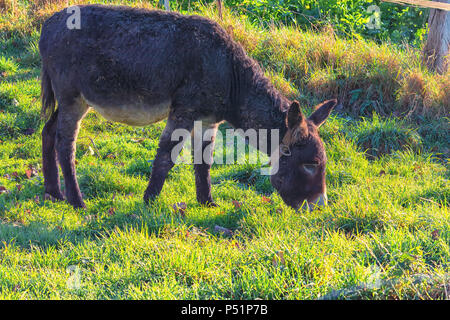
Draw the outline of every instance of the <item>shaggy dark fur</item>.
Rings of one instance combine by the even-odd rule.
[[[157,107],[170,100],[167,125],[161,137],[149,184],[144,196],[145,201],[159,194],[168,172],[174,165],[170,158],[170,151],[179,141],[170,141],[173,130],[182,128],[192,131],[194,120],[204,120],[214,126],[225,120],[237,128],[248,129],[279,129],[281,139],[289,130],[296,131],[296,127],[308,123],[309,135],[302,137],[301,147],[294,146],[298,141],[292,140],[292,157],[282,157],[280,171],[272,180],[286,202],[294,207],[306,199],[311,200],[325,189],[324,178],[325,159],[323,146],[317,133],[316,125],[324,121],[336,103],[329,102],[308,120],[301,116],[300,109],[290,115],[289,129],[286,123],[287,113],[291,103],[277,91],[264,75],[257,63],[248,57],[242,47],[231,39],[229,35],[216,23],[203,17],[181,15],[176,13],[116,6],[87,5],[81,7],[81,29],[67,29],[66,22],[70,15],[64,10],[56,13],[44,23],[39,44],[42,61],[42,93],[43,113],[51,116],[42,132],[43,144],[43,163],[46,193],[58,199],[62,199],[56,162],[57,155],[64,175],[66,187],[65,197],[74,207],[84,207],[75,172],[74,157],[75,143],[81,120],[89,109],[88,103],[106,108],[110,114],[122,114],[127,105],[141,105],[147,111],[158,112]],[[198,202],[215,205],[211,196],[210,164],[195,165]],[[306,177],[294,174],[301,169],[301,164],[319,160],[317,174]],[[59,104],[55,112],[55,98]]]

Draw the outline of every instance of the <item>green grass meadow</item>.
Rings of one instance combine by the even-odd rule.
[[[327,172],[328,206],[321,210],[296,212],[285,205],[272,187],[268,177],[259,174],[260,165],[246,163],[231,165],[214,164],[211,171],[213,196],[220,207],[211,209],[196,202],[193,165],[179,164],[170,172],[160,196],[147,206],[142,200],[165,121],[141,128],[108,122],[92,110],[83,121],[77,144],[77,176],[88,209],[75,210],[67,202],[54,202],[45,199],[41,166],[41,131],[45,122],[40,118],[40,61],[38,47],[40,23],[54,11],[65,6],[65,2],[50,1],[37,8],[29,1],[17,1],[17,10],[5,9],[0,15],[0,299],[415,299],[450,299],[450,215],[449,210],[450,74],[434,75],[423,69],[419,62],[420,50],[373,43],[368,40],[350,40],[332,36],[326,30],[316,33],[283,26],[261,27],[226,10],[222,23],[263,67],[279,89],[290,97],[298,99],[308,114],[313,105],[321,100],[339,97],[345,107],[333,113],[320,130],[328,156]],[[218,20],[213,6],[195,8],[196,13]],[[142,1],[112,1],[134,5],[151,6]],[[176,203],[186,203],[185,211],[173,207]],[[231,231],[222,233],[216,225]]]

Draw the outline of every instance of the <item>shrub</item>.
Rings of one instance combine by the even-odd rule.
[[[349,134],[359,147],[363,149],[370,158],[378,157],[382,155],[389,154],[398,150],[410,149],[417,151],[421,149],[422,145],[422,140],[420,136],[415,130],[410,128],[404,123],[393,118],[380,119],[378,115],[374,113],[372,119],[363,118],[357,125],[353,127]]]
[[[381,0],[343,0],[339,1],[319,0],[286,0],[282,1],[274,0],[224,0],[225,5],[242,16],[245,16],[253,22],[267,27],[273,24],[295,25],[304,30],[321,29],[331,24],[340,37],[373,39],[379,42],[388,40],[400,44],[406,42],[420,48],[426,30],[426,21],[428,14],[428,9],[382,2]],[[379,29],[370,29],[365,27],[373,13],[366,10],[372,5],[377,5],[380,9],[381,14],[380,19],[381,24]],[[213,2],[213,0],[204,1],[178,0],[173,6],[184,9],[192,7],[193,3],[204,2]]]

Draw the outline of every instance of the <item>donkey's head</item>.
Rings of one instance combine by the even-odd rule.
[[[279,193],[286,204],[296,209],[302,206],[306,202],[312,210],[316,205],[324,206],[327,202],[325,178],[325,170],[327,158],[323,144],[318,133],[318,129],[325,121],[337,102],[335,99],[326,101],[316,107],[315,111],[308,119],[303,115],[298,102],[294,101],[291,105],[286,116],[286,121],[287,131],[280,145],[280,151],[278,165],[278,171],[270,177],[272,184]]]

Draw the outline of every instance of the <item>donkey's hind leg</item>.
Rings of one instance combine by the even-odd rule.
[[[68,202],[75,208],[85,207],[76,177],[75,162],[76,141],[81,121],[89,108],[80,97],[76,98],[60,101],[58,106],[59,112],[57,123],[56,138],[56,150],[58,155],[58,159],[62,169],[65,183],[65,195]]]
[[[58,111],[60,110],[56,110],[51,116],[45,125],[42,131],[42,152],[43,158],[42,160],[44,180],[45,197],[49,196],[55,199],[59,200],[63,200],[64,198],[60,188],[60,181],[56,153],[55,145]]]

